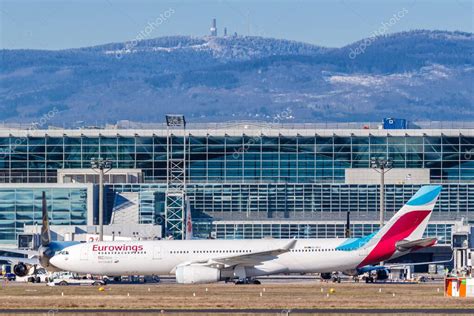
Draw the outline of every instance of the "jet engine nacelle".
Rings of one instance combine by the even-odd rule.
[[[377,280],[385,280],[389,278],[389,271],[387,269],[383,269],[381,270],[377,270],[376,272],[376,276]]]
[[[176,270],[176,279],[177,283],[184,284],[209,283],[218,282],[221,278],[221,272],[219,269],[202,266],[196,266],[190,265],[188,266],[179,266]]]
[[[13,266],[13,271],[16,276],[22,277],[27,275],[31,273],[30,272],[31,266],[28,265],[24,263],[21,262]]]

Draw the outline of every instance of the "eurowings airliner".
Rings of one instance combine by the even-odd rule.
[[[225,280],[250,280],[260,276],[284,273],[326,273],[334,271],[340,271],[350,275],[356,275],[367,266],[398,257],[419,249],[432,246],[436,243],[437,238],[422,238],[431,214],[441,191],[441,186],[423,186],[380,230],[362,238],[304,239],[217,240],[181,240],[125,241],[78,243],[51,241],[46,208],[44,202],[42,234],[42,246],[36,259],[46,269],[54,271],[61,270],[87,274],[112,276],[129,275],[175,275],[177,283],[210,283]],[[28,271],[28,266],[24,263],[18,263],[15,267],[15,272]]]

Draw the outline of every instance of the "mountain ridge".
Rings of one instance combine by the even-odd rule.
[[[32,50],[0,50],[0,119],[9,122],[29,122],[56,106],[58,113],[50,123],[71,124],[76,121],[110,123],[124,119],[147,122],[162,121],[166,112],[181,112],[194,121],[259,120],[281,120],[281,113],[292,113],[284,121],[298,122],[337,121],[377,121],[386,116],[427,120],[474,120],[473,68],[474,37],[473,33],[417,30],[373,38],[363,51],[352,59],[350,53],[368,40],[364,39],[339,48],[329,48],[294,41],[257,37],[208,37],[170,36],[140,41],[133,45],[114,43],[56,51]]]

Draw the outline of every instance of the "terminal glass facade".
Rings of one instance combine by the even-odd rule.
[[[378,220],[379,204],[379,187],[375,185],[317,184],[247,184],[243,185],[235,184],[189,184],[187,190],[187,195],[193,209],[200,214],[213,214],[213,217],[224,220],[253,219],[262,219],[269,220],[273,218],[330,220],[345,220],[346,212],[350,211],[357,218],[365,217],[369,220]],[[462,184],[448,184],[444,186],[432,216],[435,219],[454,219],[463,217],[467,219],[474,207],[474,185]],[[140,222],[153,225],[155,218],[164,212],[163,202],[166,184],[112,184],[108,187],[115,192],[140,192],[139,196],[141,208]],[[385,207],[387,214],[387,218],[397,211],[411,198],[422,185],[398,185],[385,185]]]
[[[42,191],[46,192],[47,203],[50,225],[87,225],[87,188],[56,188],[52,189],[34,188],[0,188],[0,243],[11,242],[15,242],[18,233],[22,233],[24,225],[38,225],[38,233],[40,229],[42,221]]]
[[[191,135],[187,137],[188,153],[188,168],[187,173],[189,182],[224,183],[271,182],[284,183],[344,183],[344,168],[368,168],[371,157],[383,156],[392,158],[395,168],[430,168],[432,182],[474,182],[474,137],[468,137],[461,134],[455,137],[439,136],[386,136],[382,137],[368,136],[364,137],[356,136],[309,137],[228,136],[195,136]],[[150,136],[116,137],[69,137],[66,132],[63,137],[4,137],[0,139],[0,182],[6,183],[25,182],[56,182],[56,169],[69,168],[90,168],[90,160],[99,156],[112,160],[114,168],[127,168],[142,169],[145,182],[164,182],[166,178],[166,137]]]
[[[354,216],[370,218],[376,220],[378,216],[380,202],[379,197],[379,187],[375,185],[314,184],[292,184],[288,185],[266,184],[225,185],[216,184],[212,185],[190,185],[187,192],[192,206],[196,209],[208,213],[225,214],[221,217],[232,218],[247,217],[248,213],[250,218],[262,218],[269,219],[274,218],[313,219],[345,219],[346,211],[351,211]],[[474,209],[474,186],[463,184],[446,184],[443,188],[438,202],[434,209],[433,215],[438,218],[455,218],[461,216],[467,217],[470,210]],[[414,195],[421,185],[385,185],[385,208],[388,217],[397,211]]]

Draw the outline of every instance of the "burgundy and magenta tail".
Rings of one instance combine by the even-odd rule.
[[[401,249],[398,245],[402,242],[406,244],[410,242],[421,240],[434,207],[440,194],[442,186],[422,186],[416,193],[388,222],[380,231],[373,236],[360,251],[369,253],[358,266],[360,267],[386,260],[392,257],[395,253]]]

